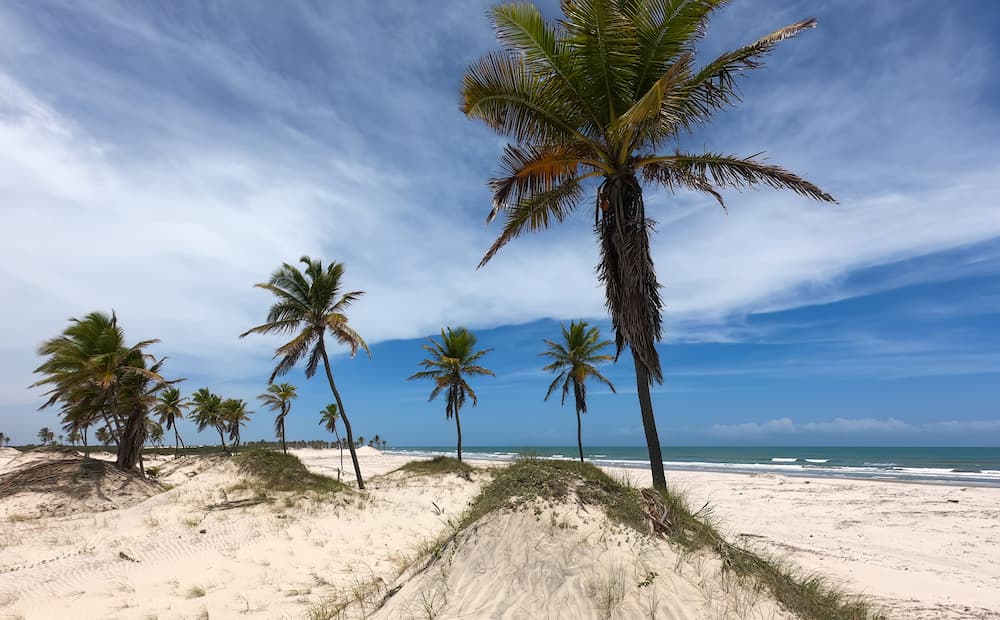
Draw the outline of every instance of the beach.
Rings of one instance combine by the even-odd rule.
[[[360,601],[346,617],[365,617],[366,587],[373,601],[454,525],[490,475],[425,477],[391,473],[413,457],[383,454],[366,447],[359,457],[368,492],[322,499],[301,493],[278,502],[253,503],[253,494],[239,494],[239,476],[222,457],[155,457],[146,463],[169,488],[106,510],[99,499],[74,505],[60,498],[21,494],[0,501],[0,618],[173,618],[312,617],[338,594],[353,591]],[[1000,618],[1000,535],[994,527],[1000,517],[1000,489],[709,472],[669,472],[670,485],[685,492],[694,510],[708,503],[718,527],[730,540],[779,555],[854,592],[868,595],[893,618]],[[594,524],[586,514],[556,506],[556,512],[530,523],[561,523],[535,536],[525,524],[499,520],[490,526],[502,532],[507,556],[543,552],[542,538],[558,542],[566,531],[583,533]],[[338,450],[293,450],[311,471],[337,476]],[[659,617],[704,618],[705,601],[662,608]],[[581,617],[599,617],[584,593],[560,592]],[[477,581],[449,583],[454,597],[458,591],[492,591],[485,568]],[[662,576],[683,559],[661,548],[650,555]],[[701,595],[682,576],[666,583],[682,602]],[[626,477],[636,486],[648,486],[648,472],[610,468],[611,475]],[[394,608],[392,603],[378,617],[417,617],[412,607]],[[596,561],[631,541],[623,539],[582,560]],[[0,474],[25,457],[4,451]],[[787,617],[764,605],[752,617]],[[413,600],[408,587],[391,601]],[[551,565],[565,549],[553,542]],[[479,541],[476,553],[499,553]],[[496,462],[469,462],[484,467],[504,467]],[[469,567],[471,552],[454,562]]]

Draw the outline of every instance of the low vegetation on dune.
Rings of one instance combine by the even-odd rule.
[[[255,449],[236,456],[236,462],[239,472],[253,479],[262,491],[287,492],[306,492],[335,493],[348,489],[347,485],[333,478],[310,472],[296,456],[275,451],[260,449]]]
[[[487,484],[463,516],[460,527],[467,527],[486,515],[499,510],[514,510],[524,507],[538,499],[560,504],[570,499],[572,493],[581,504],[601,507],[610,519],[639,531],[645,531],[645,520],[638,491],[615,480],[594,465],[575,462],[523,459],[506,468],[496,470],[493,481]]]
[[[85,460],[72,455],[65,458],[55,458],[47,459],[18,468],[0,477],[0,503],[21,493],[43,494],[54,493],[52,497],[30,508],[22,507],[17,510],[20,516],[58,516],[85,510],[100,511],[122,508],[157,494],[165,489],[160,484],[134,472],[119,469],[113,463],[97,460]],[[20,510],[27,510],[31,515],[24,514]]]
[[[476,468],[454,458],[443,456],[438,456],[428,460],[417,460],[409,462],[399,467],[396,471],[419,475],[456,474],[468,478]]]
[[[864,598],[847,594],[816,575],[807,574],[778,559],[728,542],[710,522],[708,510],[692,511],[682,496],[670,490],[640,490],[613,478],[593,465],[573,462],[526,459],[495,471],[493,480],[486,485],[464,514],[457,532],[473,525],[485,516],[501,511],[515,511],[538,505],[538,499],[553,506],[570,501],[588,507],[599,507],[611,521],[646,535],[661,536],[687,553],[712,552],[722,560],[724,569],[755,589],[765,589],[784,608],[805,620],[884,620],[885,616]]]

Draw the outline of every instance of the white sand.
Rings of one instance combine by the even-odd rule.
[[[667,472],[669,486],[685,491],[694,510],[710,502],[721,529],[731,541],[760,546],[809,570],[829,577],[852,592],[869,594],[890,611],[890,618],[980,620],[1000,618],[1000,489],[873,481],[791,477],[772,474],[726,474],[703,472]],[[618,470],[614,474],[628,476],[639,486],[652,484],[648,471]]]
[[[379,596],[419,549],[446,533],[486,478],[380,476],[410,459],[363,449],[359,458],[369,484],[367,495],[323,502],[300,496],[285,502],[238,507],[225,503],[253,496],[232,489],[240,478],[226,459],[158,458],[146,465],[161,467],[160,480],[175,487],[145,500],[138,496],[102,512],[100,504],[80,506],[78,512],[64,516],[24,518],[31,499],[21,495],[0,500],[0,618],[300,618],[317,605],[362,592],[371,583]],[[697,507],[710,498],[725,532],[776,552],[883,602],[899,618],[1000,618],[1000,490],[889,483],[700,473],[669,473],[672,483],[687,489]],[[674,557],[667,545],[638,546],[634,537],[623,540],[577,509],[556,506],[555,512],[495,518],[459,541],[453,561],[459,567],[448,575],[422,575],[399,591],[381,613],[390,618],[404,617],[444,583],[451,605],[467,601],[460,617],[475,618],[474,609],[506,609],[509,617],[539,617],[526,612],[557,602],[568,614],[552,613],[551,617],[598,617],[591,590],[620,573],[603,568],[621,566],[629,589],[615,617],[629,618],[659,597],[664,618],[719,618],[726,611],[705,607],[719,587],[711,562],[689,566],[678,576],[672,573]],[[337,475],[338,450],[295,450],[314,471]],[[635,564],[626,562],[640,556],[651,566],[670,564],[649,586],[638,590]],[[648,473],[627,472],[637,484],[648,483]],[[762,601],[756,617],[778,617]],[[345,451],[345,483],[353,479],[349,454]],[[0,472],[9,471],[8,453],[0,454]],[[458,608],[450,607],[444,617],[458,617]]]
[[[665,541],[644,537],[622,526],[611,524],[596,507],[585,508],[574,502],[550,506],[537,502],[521,511],[488,515],[464,532],[429,566],[418,566],[400,581],[405,584],[371,619],[404,620],[415,618],[668,618],[673,619],[792,620],[769,597],[722,576],[720,560],[703,555],[683,557]]]

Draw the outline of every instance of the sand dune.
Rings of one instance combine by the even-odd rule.
[[[784,618],[780,611],[760,595],[726,582],[709,556],[682,556],[669,546],[611,525],[591,508],[572,503],[486,517],[460,535],[429,566],[418,559],[438,541],[455,533],[454,525],[489,476],[420,476],[390,471],[411,459],[372,452],[360,456],[369,489],[322,498],[307,493],[276,496],[260,504],[230,460],[220,457],[150,458],[164,489],[115,495],[108,489],[70,501],[54,490],[0,496],[0,618],[367,618],[396,587],[376,617],[393,620],[437,612],[439,618],[554,618],[647,617],[654,606],[662,618]],[[672,482],[688,490],[696,506],[710,500],[729,539],[754,543],[834,579],[850,590],[870,594],[889,609],[891,619],[1000,619],[1000,568],[996,522],[1000,490],[791,478],[672,472]],[[338,450],[295,450],[311,470],[336,476]],[[14,454],[0,451],[0,474],[65,457],[58,454]],[[350,460],[345,452],[345,482],[351,483]],[[629,474],[638,485],[645,482],[634,469]]]
[[[371,619],[398,620],[417,618],[577,619],[582,618],[669,618],[679,620],[714,619],[755,620],[791,618],[764,594],[745,587],[723,574],[718,559],[703,555],[683,557],[671,545],[610,522],[599,508],[586,508],[574,501],[551,507],[538,502],[519,511],[490,514],[460,534],[455,541],[428,564],[422,563],[406,573],[400,581],[401,587]]]
[[[246,618],[302,617],[314,606],[377,578],[394,579],[399,557],[438,535],[448,518],[456,517],[479,487],[457,477],[434,480],[374,480],[366,495],[350,494],[332,500],[292,495],[278,502],[241,506],[237,502],[253,493],[233,490],[242,481],[232,464],[219,459],[186,458],[162,464],[161,480],[178,486],[124,509],[102,512],[82,511],[69,516],[12,519],[1,512],[0,549],[0,618]],[[365,468],[374,474],[384,469],[369,461]]]

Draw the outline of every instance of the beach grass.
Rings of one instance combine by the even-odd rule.
[[[504,509],[518,509],[537,499],[555,502],[562,502],[569,498],[572,491],[581,503],[602,507],[609,518],[641,532],[647,532],[638,491],[615,480],[594,465],[575,462],[541,460],[528,458],[519,460],[508,467],[496,470],[492,481],[487,484],[465,512],[460,523],[460,528],[466,527],[487,514]]]
[[[443,456],[437,456],[429,460],[419,460],[411,461],[399,467],[396,471],[405,472],[417,475],[429,475],[456,474],[461,476],[468,477],[475,469],[474,467],[451,457]]]
[[[784,607],[805,620],[885,620],[885,616],[868,599],[846,593],[821,577],[806,573],[774,557],[732,544],[723,537],[711,522],[711,512],[706,507],[692,512],[682,494],[666,490],[645,496],[655,498],[668,527],[665,533],[669,541],[687,552],[713,551],[722,559],[724,568],[754,586],[764,588]],[[582,504],[601,507],[609,519],[646,535],[650,532],[643,493],[626,483],[615,479],[593,465],[574,462],[530,459],[519,460],[507,468],[495,470],[493,478],[472,502],[460,521],[459,530],[466,528],[485,516],[497,511],[522,509],[537,500],[560,502],[571,499],[571,494]]]
[[[310,472],[296,456],[266,449],[254,449],[236,456],[238,470],[245,475],[254,479],[260,491],[337,493],[350,489],[347,485],[333,478]]]

